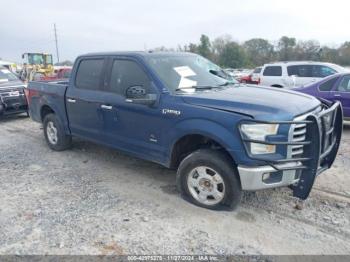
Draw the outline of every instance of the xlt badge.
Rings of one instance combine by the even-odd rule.
[[[170,114],[178,116],[181,114],[181,111],[170,109],[162,109],[162,114]]]

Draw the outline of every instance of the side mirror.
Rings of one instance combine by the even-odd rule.
[[[126,89],[126,98],[133,99],[141,98],[146,96],[146,90],[142,87],[144,86],[131,86]]]
[[[131,103],[146,105],[150,106],[154,104],[157,100],[157,95],[155,94],[146,94],[146,90],[141,86],[130,86],[126,91],[126,102]]]

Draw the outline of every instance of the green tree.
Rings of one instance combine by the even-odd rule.
[[[219,64],[219,59],[220,55],[224,49],[226,45],[232,42],[232,37],[229,35],[224,35],[215,39],[212,43],[212,59],[215,63]]]
[[[209,60],[212,57],[211,44],[209,37],[205,35],[201,35],[200,40],[200,44],[199,44],[197,49],[198,53],[204,57],[208,58]]]
[[[296,39],[292,37],[282,36],[279,41],[278,44],[279,55],[279,59],[283,61],[287,61],[293,59],[294,53],[294,48],[296,45]]]
[[[244,48],[246,52],[247,58],[252,66],[259,66],[272,61],[274,58],[274,46],[267,41],[267,40],[259,38],[254,38],[247,41],[243,44],[243,48]]]
[[[327,62],[336,63],[336,64],[340,63],[340,59],[338,50],[335,48],[331,48],[326,46],[322,46],[324,47],[320,48],[319,55],[320,53],[320,61]]]
[[[188,51],[194,53],[198,53],[198,46],[196,44],[190,43],[188,46]]]
[[[320,43],[317,41],[313,40],[310,40],[306,41],[299,41],[296,46],[293,59],[298,60],[311,60],[318,61],[321,59],[320,54]]]
[[[348,66],[350,65],[350,42],[346,42],[342,45],[341,45],[339,49],[338,48],[339,60],[340,64]]]
[[[243,67],[247,65],[247,59],[244,50],[238,43],[234,42],[229,42],[231,43],[226,44],[223,49],[219,56],[219,64],[225,67],[238,68],[239,68]]]

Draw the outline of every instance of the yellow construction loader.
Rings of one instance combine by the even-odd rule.
[[[39,80],[44,77],[50,76],[54,71],[52,56],[51,54],[43,53],[25,53],[22,55],[23,63],[23,68],[21,72],[21,76],[22,80],[28,81]]]

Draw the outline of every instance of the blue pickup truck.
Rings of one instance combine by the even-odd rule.
[[[33,120],[43,123],[45,138],[50,148],[57,151],[65,150],[71,146],[72,137],[78,137],[121,150],[133,156],[155,162],[177,171],[177,184],[182,196],[187,200],[199,206],[211,209],[233,209],[238,205],[243,190],[258,190],[289,185],[295,197],[306,199],[311,191],[315,178],[325,170],[331,167],[338,151],[342,132],[342,108],[338,102],[332,104],[298,92],[240,84],[225,77],[225,72],[205,58],[191,53],[134,52],[88,53],[77,58],[69,82],[30,82],[27,91],[30,115]]]

